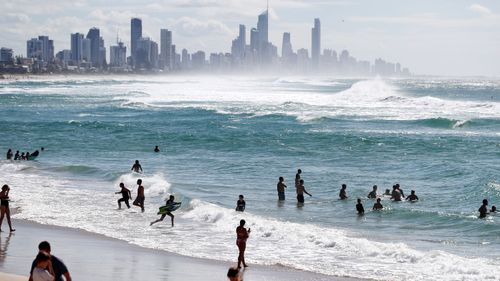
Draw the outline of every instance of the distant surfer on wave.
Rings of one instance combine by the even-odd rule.
[[[134,164],[131,169],[133,171],[137,173],[142,173],[143,171],[142,167],[139,162],[139,160],[136,160]]]
[[[179,202],[174,202],[175,197],[171,194],[169,198],[166,202],[165,206],[163,206],[158,214],[161,214],[161,217],[155,221],[151,222],[150,226],[156,223],[163,221],[164,219],[167,215],[171,217],[171,226],[174,227],[174,216],[171,212],[175,210],[179,207],[181,203]]]

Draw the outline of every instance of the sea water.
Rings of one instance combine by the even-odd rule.
[[[291,77],[205,77],[201,76],[123,77],[102,78],[88,77],[0,81],[0,150],[29,151],[46,147],[35,161],[0,161],[0,184],[11,185],[11,206],[18,211],[15,218],[95,232],[145,247],[175,252],[183,255],[236,262],[235,229],[240,219],[245,219],[252,230],[247,249],[247,261],[254,264],[280,265],[332,275],[394,280],[500,280],[500,214],[478,219],[478,210],[484,198],[500,206],[500,80],[427,78],[417,79],[350,79]],[[374,201],[365,198],[376,183],[380,193],[399,182],[406,195],[415,190],[420,199],[419,203],[395,202],[383,197],[384,211],[371,212]],[[121,181],[136,195],[135,181],[142,178],[146,196],[146,212],[141,214],[139,207],[117,211],[118,185]],[[171,228],[168,220],[150,227],[149,222],[157,218],[156,212],[170,193],[184,204],[176,213],[176,226]],[[305,206],[296,206],[294,176],[298,168],[302,169],[306,189],[314,196],[306,198]],[[287,186],[285,202],[277,202],[276,185],[279,176],[284,176]],[[246,213],[234,212],[238,194],[246,196]],[[363,217],[355,213],[355,201],[361,197],[367,212]],[[130,173],[133,160],[140,160],[144,174]],[[347,183],[348,200],[338,201],[340,186]],[[152,152],[156,144],[162,149],[160,153]]]

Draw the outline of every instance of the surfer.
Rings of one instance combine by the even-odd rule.
[[[373,189],[367,196],[368,198],[373,199],[377,198],[377,188],[378,188],[376,184],[375,186],[374,184]]]
[[[131,169],[133,171],[137,173],[142,173],[143,171],[142,167],[139,162],[139,160],[135,160],[135,162]]]
[[[309,194],[307,195],[312,196],[311,194],[307,192],[304,186],[304,180],[300,179],[299,182],[299,183],[296,189],[297,196],[297,200],[299,204],[303,204],[304,202],[304,193]]]
[[[166,213],[161,214],[161,217],[155,221],[151,222],[150,225],[151,226],[156,223],[164,220],[164,219],[167,215],[171,217],[171,226],[174,227],[174,216],[171,212],[175,205],[179,204],[181,203],[178,203],[174,202],[174,198],[175,199],[173,195],[170,195],[169,199],[166,202],[165,207],[169,208],[164,212]],[[161,210],[160,211],[161,213]]]
[[[363,205],[361,201],[362,200],[358,198],[357,201],[356,209],[358,213],[358,215],[363,215],[364,213],[364,209]]]
[[[155,146],[154,151],[155,152],[157,153],[160,152],[159,146]]]
[[[20,157],[19,150],[17,150],[14,156],[14,160],[20,160]]]
[[[121,209],[121,202],[125,202],[127,208],[130,208],[129,201],[131,197],[131,191],[125,187],[124,183],[120,183],[119,185],[121,189],[120,191],[114,193],[117,194],[122,194],[122,198],[118,200],[119,209]]]
[[[237,201],[236,208],[235,210],[240,212],[244,212],[246,205],[246,201],[245,203],[244,197],[243,195],[239,195],[239,200]]]
[[[12,227],[10,214],[9,201],[9,195],[10,189],[8,185],[3,185],[0,194],[0,229],[5,215],[7,217],[7,221],[11,232],[16,231]],[[0,231],[1,233],[1,228]]]
[[[340,200],[344,200],[348,198],[346,191],[347,186],[345,185],[347,184],[342,184],[342,185],[339,195]]]
[[[488,207],[487,209],[488,201],[489,200],[485,199],[484,198],[483,203],[479,209],[479,214],[480,212],[479,218],[485,218],[487,216],[488,212]]]
[[[240,219],[240,226],[237,227],[236,230],[237,237],[236,244],[238,247],[239,252],[238,261],[238,268],[241,268],[242,263],[244,267],[248,267],[248,266],[245,262],[244,251],[245,253],[246,247],[246,242],[248,238],[251,231],[249,227],[247,230],[244,226],[246,222],[242,219],[241,221]]]
[[[278,195],[279,200],[281,201],[285,200],[285,188],[287,188],[287,187],[284,183],[284,179],[283,177],[279,177],[279,181],[277,185],[277,189]]]
[[[411,194],[406,198],[406,200],[411,202],[418,201],[419,199],[417,195],[415,194],[415,190],[411,190]]]
[[[13,158],[13,154],[12,149],[8,149],[8,151],[6,155],[6,159],[9,160],[11,160]]]
[[[381,203],[381,199],[379,198],[377,198],[377,200],[372,209],[376,211],[378,210],[382,210],[383,209],[383,205]]]
[[[144,200],[145,202],[144,188],[142,185],[142,180],[138,178],[137,183],[138,187],[137,192],[137,196],[133,203],[134,206],[138,206],[141,207],[142,212],[144,212]]]

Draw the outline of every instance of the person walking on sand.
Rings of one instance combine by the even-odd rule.
[[[248,267],[247,263],[246,265],[244,254],[246,249],[246,242],[249,237],[250,232],[251,232],[250,228],[247,229],[244,227],[246,223],[244,219],[240,220],[240,226],[237,227],[236,230],[237,237],[236,244],[238,247],[239,252],[238,261],[238,268],[241,268],[242,263],[244,267]]]
[[[301,179],[300,178],[298,187],[296,189],[297,196],[297,200],[299,204],[303,204],[304,202],[304,193],[309,194],[307,195],[312,196],[311,194],[307,192],[304,186],[304,180]]]
[[[3,222],[4,217],[6,216],[10,231],[10,232],[14,232],[16,230],[12,228],[12,226],[10,214],[9,199],[9,195],[10,189],[8,185],[3,185],[0,194],[0,229]],[[1,228],[0,231],[1,233]]]
[[[137,173],[142,173],[143,171],[142,167],[139,162],[139,160],[135,160],[135,162],[131,169],[133,171]]]
[[[346,191],[347,186],[345,185],[347,184],[342,184],[341,191],[340,189],[339,196],[340,200],[344,200],[348,198]]]
[[[32,280],[35,281],[55,281],[55,278],[52,264],[51,263],[51,259],[50,255],[44,252],[39,252],[35,259],[34,263],[36,264],[35,268],[33,269],[32,276]]]
[[[144,188],[142,185],[142,180],[138,178],[137,183],[138,187],[137,192],[137,196],[133,203],[134,206],[138,206],[141,207],[142,212],[144,212],[144,200],[145,202]]]
[[[287,187],[284,182],[284,178],[283,177],[279,177],[279,181],[277,185],[278,199],[281,201],[285,200],[285,188],[287,188]]]
[[[171,226],[174,227],[174,215],[170,212],[172,211],[167,211],[166,213],[162,214],[160,218],[155,221],[151,222],[150,225],[151,226],[154,224],[164,220],[164,219],[167,215],[171,217]],[[166,201],[166,205],[164,206],[173,208],[173,206],[181,203],[178,203],[174,202],[175,198],[173,195],[170,195],[169,199]]]
[[[118,203],[119,209],[121,209],[121,202],[124,202],[128,209],[129,207],[130,209],[129,201],[131,197],[131,191],[125,187],[124,183],[120,183],[119,185],[121,189],[120,191],[114,193],[117,194],[122,194],[122,198],[117,201]]]
[[[51,247],[49,242],[44,241],[39,244],[38,248],[40,252],[47,254],[50,258],[50,264],[52,265],[55,281],[61,281],[65,280],[68,281],[72,281],[70,273],[68,269],[62,260],[51,254]],[[32,264],[30,272],[30,276],[29,281],[36,281],[33,279],[34,275],[34,271],[37,264],[35,259]],[[64,280],[63,278],[64,275]]]

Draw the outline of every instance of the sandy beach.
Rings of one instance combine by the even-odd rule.
[[[8,281],[25,280],[29,272],[30,265],[37,252],[37,246],[40,241],[45,240],[49,241],[52,245],[53,254],[63,260],[67,265],[74,280],[203,280],[207,281],[226,280],[225,274],[231,263],[185,257],[171,253],[138,247],[122,241],[82,231],[66,228],[48,226],[20,220],[14,220],[14,225],[17,230],[13,233],[1,232],[0,237],[0,271],[5,273],[0,274],[0,281]],[[357,279],[328,276],[306,272],[275,266],[263,266],[251,265],[244,274],[244,280],[250,281],[311,280],[357,280]]]

